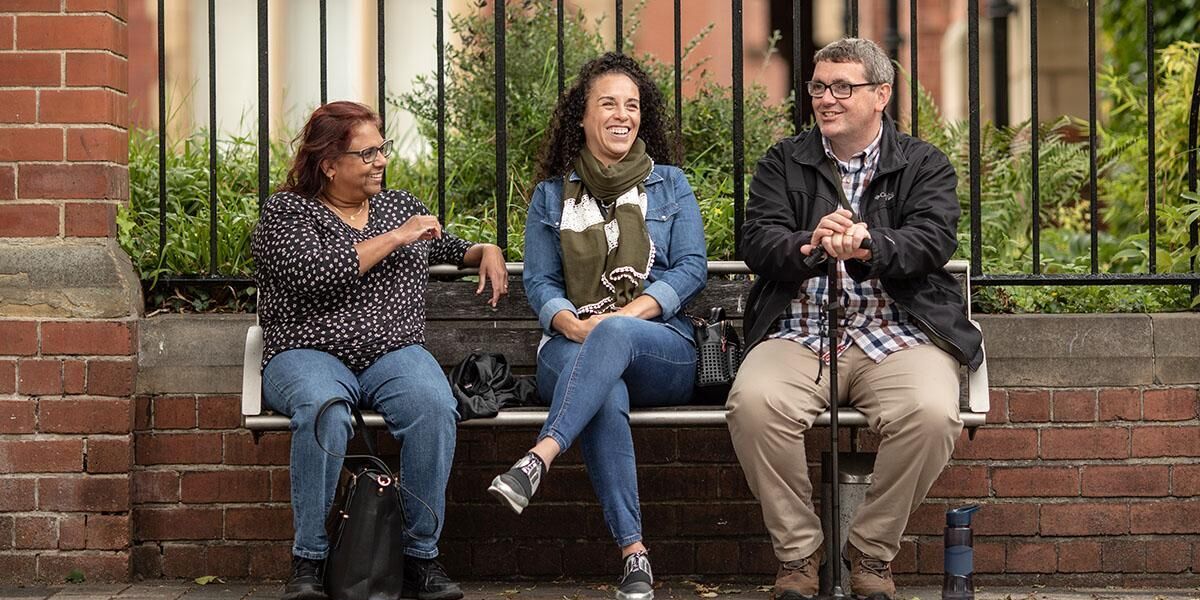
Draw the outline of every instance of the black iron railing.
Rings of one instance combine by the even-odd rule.
[[[1098,194],[1096,0],[1087,1],[1089,82],[1088,115],[1090,272],[1081,274],[1047,274],[1042,271],[1039,135],[1032,135],[1031,212],[1031,273],[986,273],[982,266],[980,65],[980,2],[968,1],[968,91],[970,212],[970,261],[975,285],[1190,285],[1195,297],[1200,287],[1194,256],[1188,273],[1158,273],[1156,254],[1158,218],[1156,198],[1154,0],[1146,0],[1147,124],[1148,153],[1146,166],[1148,253],[1146,273],[1100,273]],[[217,266],[217,221],[216,2],[208,0],[209,135],[214,137],[209,145],[210,264],[208,272],[159,278],[160,285],[189,283],[246,284],[248,280],[220,273]],[[732,57],[732,165],[735,248],[740,249],[746,190],[744,176],[746,163],[743,121],[744,87],[742,29],[743,1],[730,0],[732,32],[729,49]],[[257,0],[259,200],[264,201],[269,192],[269,143],[268,0]],[[437,181],[436,212],[443,221],[446,215],[446,173],[445,14],[444,0],[437,0],[435,14],[437,37]],[[499,246],[507,248],[508,188],[506,134],[507,107],[505,94],[499,93],[495,103],[496,166],[495,211]],[[159,159],[160,254],[166,239],[166,60],[164,38],[165,0],[158,0]],[[1008,119],[1006,28],[1009,7],[1006,1],[991,1],[989,15],[1000,34],[993,36],[994,73],[995,107],[998,119]],[[803,2],[792,2],[792,90],[798,100],[804,98],[801,50],[813,24],[804,18],[814,7]],[[682,79],[681,0],[673,0],[675,134],[677,145],[682,139]],[[1188,126],[1187,190],[1197,191],[1197,131],[1200,123],[1200,67],[1198,63]],[[1030,93],[1031,123],[1038,124],[1038,0],[1030,0]],[[386,61],[385,0],[377,0],[377,36],[378,110],[386,125],[385,68]],[[320,97],[323,104],[328,98],[327,0],[319,0]],[[495,9],[495,90],[505,90],[505,11]],[[909,67],[912,81],[919,82],[919,49],[916,37],[918,0],[908,0]],[[558,90],[564,89],[564,2],[556,0]],[[886,47],[895,59],[900,41],[897,0],[889,0]],[[844,0],[844,26],[849,35],[858,35],[860,0]],[[911,85],[909,98],[910,134],[918,136],[919,86]],[[624,48],[623,1],[614,0],[615,48]],[[811,118],[811,107],[804,101],[794,103],[793,124],[798,131]],[[1190,223],[1189,248],[1197,247],[1197,222]]]

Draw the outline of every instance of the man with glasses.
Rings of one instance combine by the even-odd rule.
[[[728,421],[733,443],[750,487],[759,500],[779,565],[773,596],[777,600],[804,600],[818,594],[818,571],[826,558],[820,521],[813,509],[803,433],[828,406],[828,377],[821,376],[832,355],[838,360],[838,402],[858,408],[881,437],[870,489],[853,519],[840,557],[850,565],[850,588],[855,597],[876,600],[896,595],[889,564],[896,557],[909,514],[918,506],[949,459],[962,425],[958,415],[959,364],[977,367],[982,359],[980,334],[966,319],[960,287],[942,267],[955,251],[959,211],[955,171],[944,154],[932,145],[899,132],[885,111],[893,90],[894,67],[884,52],[872,41],[850,38],[832,43],[815,54],[813,79],[806,83],[818,127],[777,143],[759,162],[751,186],[743,233],[745,261],[758,276],[748,299],[744,321],[746,338],[753,346],[742,364],[728,400]],[[824,304],[837,302],[841,337],[834,349],[825,341]],[[814,251],[836,261],[841,293],[830,300],[826,265],[809,259]]]

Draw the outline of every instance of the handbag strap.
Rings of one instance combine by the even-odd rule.
[[[319,410],[314,423],[314,438],[319,448],[330,456],[343,459],[351,458],[367,460],[377,467],[383,473],[390,475],[392,472],[383,460],[379,457],[374,443],[368,435],[364,417],[356,405],[347,399],[338,397],[326,401]],[[345,404],[351,412],[358,426],[358,430],[367,446],[369,455],[362,455],[337,454],[329,450],[321,443],[319,435],[321,418],[329,408],[338,404]],[[421,498],[406,487],[397,478],[396,485],[401,491],[405,492],[423,506],[432,515],[434,522],[434,532],[440,528],[440,520],[436,512]],[[411,537],[416,537],[404,522],[403,529]]]
[[[710,313],[709,324],[715,324],[719,322],[725,321],[725,312],[724,308],[719,306],[711,307]]]
[[[381,469],[382,472],[389,474],[393,472],[378,455],[375,444],[367,433],[367,429],[363,415],[354,403],[344,398],[336,397],[325,402],[319,410],[314,423],[314,438],[319,448],[330,456],[343,459],[352,458],[368,460]],[[328,409],[337,404],[345,404],[351,412],[358,426],[358,431],[366,444],[369,454],[365,455],[358,455],[338,454],[331,451],[324,446],[320,439],[320,421]]]

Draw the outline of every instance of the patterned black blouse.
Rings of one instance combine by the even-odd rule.
[[[413,215],[429,214],[427,208],[410,193],[388,189],[370,199],[368,222],[362,231],[354,230],[320,202],[289,192],[278,192],[265,201],[251,243],[259,292],[259,318],[264,330],[263,367],[278,353],[292,349],[316,349],[332,354],[357,373],[388,352],[424,342],[425,302],[429,265],[445,263],[460,264],[472,243],[443,232],[442,238],[399,247],[360,278],[358,256],[353,245],[403,225]]]

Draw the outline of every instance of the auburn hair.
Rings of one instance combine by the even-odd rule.
[[[296,152],[285,183],[279,190],[295,193],[306,198],[315,198],[323,191],[327,183],[322,168],[322,163],[338,159],[347,150],[355,128],[361,123],[372,123],[378,130],[383,125],[379,115],[369,107],[360,103],[348,101],[336,101],[322,105],[315,110],[293,142]]]

